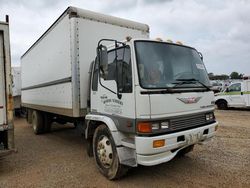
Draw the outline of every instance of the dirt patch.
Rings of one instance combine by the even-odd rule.
[[[203,145],[196,145],[194,151],[181,158],[177,158],[167,163],[151,167],[145,167],[141,166],[131,169],[126,177],[117,181],[109,181],[99,173],[95,165],[93,158],[89,158],[85,152],[86,144],[83,140],[78,130],[70,126],[53,125],[53,130],[51,133],[37,136],[33,134],[32,129],[24,119],[15,119],[15,132],[16,146],[19,152],[0,160],[0,186],[5,188],[10,187],[250,187],[250,111],[245,111],[229,110],[227,111],[216,111],[216,116],[220,125],[217,134],[213,140]]]

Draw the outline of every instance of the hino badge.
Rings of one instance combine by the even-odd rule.
[[[123,19],[105,15],[73,7],[69,7],[57,20],[28,50],[21,58],[22,82],[22,105],[27,108],[28,113],[27,120],[32,123],[35,134],[49,132],[52,121],[63,122],[71,122],[83,126],[86,139],[88,143],[87,151],[90,156],[94,156],[99,171],[110,179],[121,177],[129,167],[135,167],[139,165],[151,166],[166,162],[175,157],[177,153],[184,154],[192,150],[193,146],[214,136],[218,125],[214,116],[214,93],[209,89],[210,85],[206,70],[202,59],[202,55],[193,48],[185,45],[149,39],[149,29],[147,25]]]

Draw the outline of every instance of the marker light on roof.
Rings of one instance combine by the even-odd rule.
[[[159,38],[154,39],[161,42],[164,41],[160,38]]]
[[[183,43],[179,41],[176,41],[176,44],[181,45],[183,45]]]
[[[133,38],[131,36],[127,36],[126,39],[127,43],[128,42]]]
[[[168,44],[169,43],[173,43],[173,41],[169,39],[167,39]]]

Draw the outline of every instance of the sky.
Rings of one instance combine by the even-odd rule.
[[[229,74],[234,71],[250,76],[250,0],[159,0],[0,0],[0,20],[4,22],[6,13],[10,16],[10,33],[12,60],[12,66],[20,66],[20,57],[47,29],[61,14],[68,6],[73,6],[102,13],[148,24],[150,27],[150,36],[152,39],[159,37],[165,40],[170,39],[173,41],[181,41],[186,45],[194,47],[203,54],[206,67],[208,72],[212,72],[215,74]]]

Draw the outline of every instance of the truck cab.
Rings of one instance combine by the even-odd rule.
[[[248,77],[244,77],[243,81],[236,82],[229,85],[223,92],[215,94],[215,102],[218,108],[221,109],[225,109],[229,107],[233,107],[246,108],[250,107],[250,81]]]
[[[92,147],[90,151],[93,151],[99,167],[104,173],[109,167],[111,170],[114,162],[114,156],[118,155],[120,165],[133,166],[141,165],[150,166],[169,161],[179,153],[184,153],[192,150],[194,144],[204,141],[214,136],[218,125],[214,115],[214,95],[210,88],[210,84],[205,67],[202,60],[202,55],[195,49],[185,45],[147,39],[132,39],[128,37],[127,41],[123,42],[119,42],[114,40],[112,45],[105,46],[101,43],[113,41],[112,40],[101,40],[98,45],[97,52],[97,57],[92,67],[91,75],[90,98],[90,109],[85,118],[87,126],[86,131],[86,138],[90,140]],[[105,133],[105,126],[110,131],[111,135]],[[116,146],[116,155],[112,147]],[[102,128],[96,128],[101,124]],[[109,146],[111,142],[115,146]],[[108,177],[112,179],[112,175]]]

